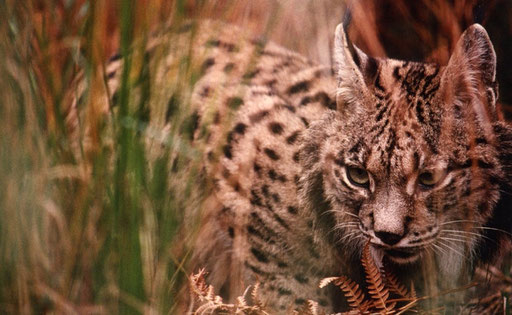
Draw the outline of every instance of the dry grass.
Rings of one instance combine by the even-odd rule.
[[[179,150],[167,144],[157,156],[147,151],[147,140],[139,128],[146,119],[143,112],[135,110],[130,100],[136,88],[133,78],[144,76],[138,43],[164,24],[178,24],[187,18],[220,19],[250,29],[253,34],[267,37],[320,63],[330,64],[333,33],[345,10],[344,1],[327,0],[189,1],[147,0],[143,1],[69,0],[0,0],[0,104],[0,266],[0,310],[14,314],[45,313],[81,314],[142,313],[174,313],[177,296],[191,271],[186,268],[190,236],[182,233],[183,224],[195,221],[184,214],[200,207],[205,188],[200,188],[198,153],[179,162],[172,178],[166,177]],[[449,50],[468,19],[468,7],[473,5],[471,1],[455,1],[453,8],[442,1],[432,1],[432,12],[443,22],[440,27],[441,36],[433,37],[431,26],[416,22],[415,11],[400,0],[394,10],[373,6],[367,1],[360,1],[354,8],[353,40],[368,52],[379,55],[409,56],[403,52],[414,50],[413,58],[445,61]],[[120,85],[119,106],[111,119],[104,118],[102,109],[108,97],[105,87],[105,61],[118,50],[122,53],[126,64]],[[388,32],[376,32],[389,22],[382,18],[382,12],[392,12],[405,18],[425,45],[419,51],[414,41],[396,45],[396,29],[390,27]],[[71,126],[66,119],[69,110],[69,98],[76,96],[76,76],[81,77],[88,91],[80,109],[80,124]],[[126,127],[126,116],[136,123]],[[190,74],[181,73],[174,84]],[[188,104],[182,103],[179,108],[186,113]],[[193,150],[185,140],[182,148]],[[380,38],[392,45],[381,44]]]

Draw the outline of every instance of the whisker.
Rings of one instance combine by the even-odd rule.
[[[346,211],[334,210],[336,209],[332,209],[325,212],[328,213],[340,213],[348,215],[353,217],[359,220],[359,216],[350,212]]]
[[[353,217],[357,218],[359,221],[359,216],[347,211],[340,211],[341,213],[346,214]]]
[[[444,254],[446,255],[447,253],[445,249],[434,243],[430,244],[434,247],[433,248],[437,249],[437,250],[440,254]]]
[[[481,234],[473,232],[462,230],[458,230],[444,229],[440,231],[442,232],[441,233],[445,232],[450,233],[459,234],[467,234],[477,236],[481,236]]]
[[[366,239],[364,235],[363,234],[359,234],[355,236],[353,240],[354,241],[360,241],[362,243],[366,243]]]
[[[504,190],[501,190],[500,188],[499,192],[512,196],[512,193]]]
[[[441,249],[443,249],[443,254],[446,255],[450,255],[450,254],[452,251],[459,255],[460,256],[462,256],[461,253],[457,252],[458,251],[453,251],[449,246],[442,242],[440,242],[436,245]]]
[[[339,231],[347,230],[351,228],[357,228],[357,225],[344,224],[342,225],[335,225],[333,228],[333,230],[341,230]]]
[[[449,245],[450,243],[447,244],[443,242],[442,243],[440,239],[439,242],[438,242],[440,246],[443,246],[449,249],[462,257],[467,260],[469,259],[464,255],[464,254],[459,251],[455,249]]]
[[[351,222],[345,222],[337,224],[336,223],[336,227],[351,226],[358,226],[359,223],[358,222],[354,222],[350,221]]]
[[[445,232],[443,233],[439,233],[439,237],[444,237],[445,235],[449,237],[455,237],[462,240],[471,241],[476,239],[470,236],[457,233],[453,232]]]
[[[431,251],[434,256],[436,255],[436,249],[433,245],[435,244],[431,243],[429,244],[425,247],[426,252],[427,251]]]
[[[441,226],[457,223],[479,223],[478,221],[472,220],[454,220],[452,221],[448,221],[441,224],[439,225]]]
[[[481,237],[490,241],[494,242],[496,241],[492,239],[487,236],[483,235],[482,234],[468,231],[460,230],[442,230],[440,233],[446,232],[447,234],[458,235],[462,237],[463,235],[460,234],[466,234],[478,237]]]
[[[445,255],[447,254],[446,250],[439,246],[434,243],[432,243],[430,248],[435,258],[436,257],[444,254]]]
[[[476,229],[488,230],[501,232],[507,234],[508,236],[512,236],[512,233],[506,231],[501,229],[488,227],[483,226],[481,227],[473,227]]]
[[[360,233],[360,231],[358,230],[353,230],[355,231],[351,231],[351,232],[346,234],[341,240],[343,240],[347,238],[349,238]]]
[[[359,217],[357,215],[347,211],[343,211],[334,209],[330,209],[330,210],[325,211],[325,213],[339,213],[348,215],[356,218],[359,219]]]
[[[509,232],[501,229],[483,226],[475,226],[470,228],[479,229],[496,231],[504,233],[510,236],[512,236],[512,233]],[[474,223],[478,223],[477,221],[469,220],[456,220],[454,221],[450,221],[440,224],[440,226],[442,226],[455,223],[465,222]]]
[[[346,242],[349,243],[351,243],[356,240],[359,236],[359,234],[352,234],[347,240]]]
[[[468,240],[464,239],[460,239],[447,237],[440,237],[441,240],[454,241],[465,243],[467,243]]]
[[[428,251],[432,251],[433,250],[431,244],[428,244],[428,245],[424,247],[424,251],[421,252],[420,255],[424,255],[428,254]]]
[[[346,222],[338,224],[337,224],[333,227],[329,233],[332,233],[338,231],[345,230],[349,228],[354,228],[358,227],[358,223],[356,222]]]
[[[357,230],[355,231],[353,231],[345,235],[340,239],[337,242],[338,244],[342,242],[347,239],[349,239],[355,235],[359,234],[359,231]]]

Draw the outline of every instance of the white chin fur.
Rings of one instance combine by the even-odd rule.
[[[461,270],[464,268],[465,264],[464,264],[468,257],[463,257],[459,252],[464,252],[464,248],[461,245],[461,248],[457,248],[457,253],[453,250],[449,251],[437,252],[435,256],[436,257],[439,275],[446,283],[455,283],[461,274]],[[405,265],[424,262],[419,258],[424,257],[422,250],[415,255],[410,257],[399,257],[390,255],[385,252],[385,250],[371,246],[370,248],[372,256],[378,268],[383,267],[383,258],[385,257],[395,264],[398,265]],[[428,258],[424,261],[430,261]]]

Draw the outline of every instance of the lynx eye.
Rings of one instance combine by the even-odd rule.
[[[419,184],[426,188],[431,188],[433,187],[442,179],[444,172],[440,171],[426,171],[419,174],[418,179]]]
[[[346,168],[347,174],[347,176],[351,183],[355,185],[367,188],[369,184],[369,177],[368,173],[364,169],[356,167],[351,167],[347,166]]]

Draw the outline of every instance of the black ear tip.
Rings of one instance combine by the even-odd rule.
[[[460,38],[459,43],[463,45],[463,50],[467,52],[470,50],[476,51],[486,55],[489,60],[495,60],[495,54],[492,42],[487,32],[483,26],[477,23],[475,23],[466,29]]]
[[[343,27],[346,31],[347,30],[351,22],[352,18],[352,14],[350,9],[348,8],[347,8],[344,15],[342,22]]]
[[[475,23],[476,24],[472,24],[465,32],[465,33],[470,34],[474,36],[483,37],[488,38],[489,37],[487,32],[483,26],[481,24]]]
[[[475,29],[484,30],[485,32],[485,28],[482,25],[478,23],[476,23],[472,24],[469,28],[470,29]]]

